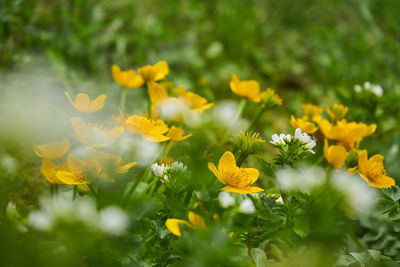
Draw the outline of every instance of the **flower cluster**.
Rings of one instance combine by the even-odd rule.
[[[358,85],[358,84],[354,86],[354,90],[356,93],[360,93],[364,91],[366,92],[370,92],[374,94],[379,97],[383,95],[383,88],[378,84],[371,84],[371,83],[367,81],[362,86]]]

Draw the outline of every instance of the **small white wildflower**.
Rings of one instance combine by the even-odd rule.
[[[362,91],[362,87],[361,86],[357,84],[357,85],[354,86],[354,90],[357,94],[358,93]]]
[[[276,174],[276,180],[280,188],[285,191],[300,191],[304,193],[309,193],[315,189],[320,187],[325,184],[326,180],[326,175],[322,168],[316,167],[304,167],[300,169],[283,169],[279,170]]]
[[[14,157],[13,157],[9,155],[5,155],[1,158],[1,162],[0,163],[3,170],[4,171],[9,174],[14,173],[16,172],[17,168],[17,162]]]
[[[128,217],[124,211],[120,208],[116,206],[111,206],[104,209],[100,212],[99,221],[99,228],[103,231],[110,234],[114,235],[118,235],[122,233],[126,228],[128,225]]]
[[[281,134],[278,136],[277,134],[273,134],[272,136],[272,140],[270,140],[270,143],[276,146],[281,146],[285,144],[286,144],[285,139],[288,143],[289,142],[292,140],[292,136],[290,134],[284,135],[286,134]]]
[[[366,91],[371,92],[377,96],[379,97],[383,95],[383,88],[378,84],[373,84],[367,81],[368,82],[365,82],[363,86],[357,85],[355,85],[354,90],[358,93],[362,91]]]
[[[366,215],[372,210],[375,205],[377,200],[377,196],[375,190],[371,187],[367,185],[365,181],[354,175],[352,175],[342,171],[337,171],[332,176],[331,183],[337,190],[343,194],[346,206],[353,212],[361,216]]]
[[[185,105],[182,101],[178,101],[170,99],[172,98],[167,98],[159,103],[158,107],[160,108],[160,113],[163,118],[176,118],[181,117],[184,111]]]
[[[282,204],[283,206],[284,202],[282,197],[280,197],[275,200],[278,204],[279,203]]]
[[[171,166],[172,169],[180,171],[184,171],[188,168],[181,162],[173,162]]]
[[[219,201],[220,203],[223,208],[227,208],[234,205],[235,201],[234,197],[228,192],[224,191],[221,191],[218,196]]]
[[[237,111],[239,108],[237,103],[233,101],[223,101],[219,103],[213,108],[213,114],[218,124],[222,125],[225,127],[231,127],[235,126],[234,123]]]
[[[383,94],[383,89],[380,85],[376,85],[374,84],[371,89],[372,92],[377,96],[382,96]]]
[[[255,212],[256,211],[255,207],[253,203],[250,199],[246,199],[242,201],[239,207],[239,211],[242,213],[247,214],[251,214]]]
[[[300,128],[297,128],[295,131],[295,138],[299,140],[303,143],[305,144],[308,149],[309,152],[314,154],[315,153],[312,149],[316,146],[316,142],[313,140],[311,136],[306,133],[303,133]]]
[[[34,211],[30,213],[28,217],[28,221],[29,225],[37,230],[44,231],[49,230],[53,225],[54,219],[51,215],[46,213],[42,211]]]
[[[368,81],[367,80],[364,84],[364,88],[368,90],[371,89],[371,83]]]
[[[167,169],[165,165],[163,164],[159,165],[158,163],[154,163],[151,167],[152,171],[153,171],[154,175],[160,178],[163,178],[164,177],[164,173]]]

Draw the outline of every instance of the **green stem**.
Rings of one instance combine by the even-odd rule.
[[[240,151],[239,156],[237,160],[237,166],[240,167],[246,159],[247,159],[248,155],[249,154],[241,152]]]
[[[73,199],[71,200],[75,201],[77,196],[77,185],[74,185],[73,188]]]
[[[246,132],[247,132],[251,131],[256,123],[259,119],[264,113],[266,110],[266,109],[262,107],[261,109],[254,118],[251,122]]]
[[[126,96],[127,94],[127,89],[123,89],[121,93],[120,100],[120,109],[123,113],[125,109]]]
[[[164,155],[164,157],[168,156],[169,153],[174,143],[173,141],[170,141],[167,147],[166,151]]]
[[[234,123],[239,119],[243,112],[247,102],[246,99],[243,98],[240,103],[239,106],[239,108],[237,114],[235,116],[233,123]]]
[[[151,105],[152,107],[151,102],[150,95],[148,89],[149,91],[149,84],[147,84],[147,90],[145,90],[147,99],[147,109],[148,117],[151,118],[152,118]]]

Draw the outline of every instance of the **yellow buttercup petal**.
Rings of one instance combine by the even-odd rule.
[[[222,156],[219,161],[218,170],[221,171],[222,171],[226,169],[236,168],[236,161],[234,156],[231,152],[227,151]]]
[[[190,211],[188,215],[189,222],[191,223],[194,228],[205,228],[205,222],[203,218],[201,216],[194,212]]]
[[[252,193],[256,193],[264,191],[264,189],[257,187],[246,187],[240,188],[228,186],[226,186],[220,189],[220,190],[234,193],[243,194]]]
[[[50,143],[40,145],[36,145],[34,146],[36,155],[44,159],[54,160],[59,158],[65,155],[70,149],[70,144],[68,139],[64,139],[64,140],[52,142]]]
[[[167,219],[166,222],[166,226],[168,230],[172,233],[177,236],[181,236],[181,231],[179,226],[180,224],[184,224],[189,227],[191,227],[191,226],[187,221],[178,219]]]
[[[133,89],[141,87],[144,83],[144,82],[143,78],[139,75],[138,76],[134,70],[122,71],[117,65],[113,65],[112,68],[112,75],[115,81],[120,85],[126,88],[131,88]]]
[[[253,168],[244,168],[245,173],[246,171],[247,178],[250,182],[250,184],[252,184],[256,182],[259,176],[259,171],[257,169]]]
[[[339,145],[328,146],[328,141],[325,137],[324,150],[324,156],[325,158],[328,162],[330,164],[336,168],[341,168],[344,164],[348,153],[344,147]]]
[[[100,110],[104,107],[104,103],[106,99],[106,95],[101,95],[97,97],[92,101],[90,101],[90,99],[88,95],[82,93],[78,93],[75,98],[75,101],[72,100],[70,96],[66,91],[65,94],[75,109],[83,113],[91,113],[96,112]]]
[[[193,135],[191,134],[189,134],[185,136],[183,136],[183,130],[180,128],[173,126],[172,126],[168,132],[166,136],[170,138],[170,140],[177,142],[182,141]]]
[[[85,179],[81,176],[76,173],[68,171],[57,171],[56,175],[57,179],[61,181],[64,184],[72,185],[89,184],[89,181]]]
[[[156,81],[164,79],[167,74],[169,73],[169,69],[168,65],[166,61],[158,61],[154,66],[156,74],[154,80]]]

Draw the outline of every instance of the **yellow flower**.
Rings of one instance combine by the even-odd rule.
[[[332,107],[326,109],[328,114],[334,122],[337,121],[342,120],[345,116],[348,111],[348,108],[340,104],[333,104]]]
[[[267,108],[272,109],[278,106],[281,106],[282,104],[282,100],[279,95],[275,93],[275,91],[269,88],[266,89],[265,94],[263,101],[264,108]]]
[[[376,129],[376,124],[368,125],[363,123],[349,122],[345,120],[339,120],[335,126],[327,120],[324,119],[319,122],[319,126],[323,135],[327,138],[331,140],[335,140],[337,141],[348,150],[354,147],[358,147],[358,146],[362,139],[374,133]]]
[[[309,134],[313,134],[314,133],[318,130],[318,126],[316,126],[313,122],[300,118],[295,118],[292,114],[291,118],[290,123],[294,129],[300,128],[303,132],[305,132]]]
[[[328,141],[325,137],[324,148],[324,156],[328,163],[336,168],[341,168],[344,164],[348,153],[344,147],[339,145],[334,145],[330,146],[328,145]]]
[[[68,139],[64,139],[64,140],[52,142],[50,143],[40,145],[36,145],[34,146],[36,155],[44,159],[54,160],[60,158],[66,154],[70,149],[70,144]]]
[[[142,67],[137,70],[140,75],[145,82],[149,82],[154,81],[163,80],[165,77],[169,72],[169,68],[167,62],[163,61],[159,61],[154,65],[147,65]]]
[[[57,171],[61,170],[65,170],[67,169],[67,165],[66,163],[58,164],[60,165],[55,165],[53,161],[48,159],[44,159],[42,162],[41,171],[41,173],[48,181],[49,182],[53,184],[63,184],[57,177],[56,175]]]
[[[207,99],[195,93],[191,92],[187,92],[184,86],[179,86],[177,90],[179,95],[183,101],[187,104],[189,108],[194,110],[195,111],[200,113],[204,110],[206,110],[210,108],[215,104],[213,103],[208,103]]]
[[[161,142],[171,139],[164,135],[169,129],[167,125],[161,120],[153,120],[141,115],[132,115],[125,118],[121,112],[121,117],[124,127],[130,132],[134,134],[139,134],[145,139],[151,142]]]
[[[302,107],[304,114],[303,119],[308,120],[310,120],[318,123],[322,118],[321,115],[324,111],[324,109],[318,106],[307,103],[308,104],[303,104]]]
[[[395,185],[395,180],[392,178],[386,175],[386,170],[384,169],[383,162],[384,158],[381,154],[377,154],[368,159],[368,153],[365,149],[359,152],[358,167],[360,176],[371,186],[379,188],[389,188]]]
[[[141,87],[144,83],[144,79],[133,70],[122,71],[117,65],[112,65],[112,75],[115,81],[120,85],[126,88],[137,88]]]
[[[124,127],[117,127],[110,129],[105,129],[102,125],[96,124],[87,124],[79,117],[74,117],[70,120],[75,133],[75,137],[82,143],[90,146],[97,147],[105,147],[109,145],[116,139],[124,132]]]
[[[209,162],[208,167],[214,174],[218,179],[219,181],[227,186],[223,187],[221,190],[240,194],[251,193],[255,193],[265,191],[261,188],[257,187],[250,187],[258,179],[259,173],[258,169],[252,168],[240,168],[236,166],[236,162],[234,156],[231,152],[227,151],[222,156],[219,161],[218,170],[213,163]]]
[[[159,115],[158,104],[162,101],[168,98],[168,94],[167,91],[162,85],[155,82],[149,82],[148,85],[148,93],[150,98],[151,104],[151,108],[152,118],[157,118]]]
[[[109,153],[94,150],[89,148],[89,150],[91,153],[92,160],[95,160],[98,165],[97,165],[100,169],[99,178],[108,181],[113,181],[115,180],[113,176],[116,174],[122,174],[127,172],[136,165],[136,162],[131,162],[123,165],[122,158],[116,155]]]
[[[205,228],[205,223],[203,218],[199,215],[194,212],[190,211],[188,215],[189,222],[185,220],[177,219],[167,219],[166,222],[166,226],[168,230],[172,233],[177,236],[181,236],[181,231],[179,227],[180,224],[184,224],[189,227],[192,228],[196,229],[201,228]]]
[[[254,80],[252,80],[240,81],[234,73],[231,80],[230,85],[231,90],[236,94],[242,97],[248,98],[250,100],[254,102],[259,102],[264,99],[265,93],[266,92],[260,92],[260,86],[258,82]]]
[[[66,166],[66,170],[63,169],[56,172],[56,178],[64,184],[73,185],[86,184],[90,183],[88,179],[87,178],[87,171],[88,167],[90,167],[94,169],[97,169],[92,165],[87,161],[82,160],[77,157],[77,156],[70,154],[67,159]],[[98,173],[97,171],[94,172]]]
[[[191,134],[189,134],[185,136],[183,136],[183,130],[180,128],[173,126],[172,126],[168,132],[166,136],[170,138],[171,141],[177,142],[182,141],[193,135]]]
[[[106,95],[101,95],[91,101],[90,100],[89,96],[83,93],[78,93],[75,98],[75,103],[70,96],[66,91],[65,93],[70,102],[76,110],[77,110],[83,113],[91,113],[96,112],[100,110],[104,107],[104,103],[106,99]]]

